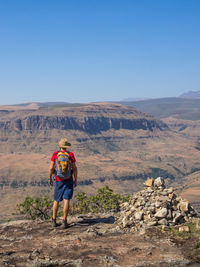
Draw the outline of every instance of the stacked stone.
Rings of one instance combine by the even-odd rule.
[[[118,222],[120,227],[135,230],[139,230],[143,228],[160,225],[170,226],[180,224],[189,221],[193,218],[198,216],[196,211],[193,208],[188,201],[184,200],[179,196],[175,193],[175,189],[171,188],[165,188],[165,182],[163,178],[159,177],[154,180],[153,178],[149,179],[144,183],[147,187],[143,190],[132,196],[129,202],[123,203],[121,206],[120,217],[119,215]]]

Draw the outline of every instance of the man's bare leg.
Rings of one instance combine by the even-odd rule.
[[[69,204],[70,200],[64,199],[63,215],[63,217],[64,221],[68,220],[67,219],[69,208]]]
[[[56,220],[58,208],[59,208],[59,202],[58,202],[54,200],[53,207],[53,214],[52,219],[55,220]]]
[[[67,228],[68,224],[67,223],[67,219],[69,208],[69,204],[70,200],[64,199],[63,215],[64,224],[64,228]]]

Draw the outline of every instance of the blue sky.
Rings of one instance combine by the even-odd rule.
[[[0,105],[30,102],[62,101],[71,102],[83,102],[119,100],[127,98],[153,98],[175,96],[190,90],[200,90],[200,77],[199,73],[200,65],[200,0],[76,0],[0,0]]]

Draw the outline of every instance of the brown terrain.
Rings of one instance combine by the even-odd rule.
[[[76,156],[79,173],[79,183],[76,191],[84,191],[91,194],[95,192],[97,188],[107,185],[117,192],[124,194],[130,194],[141,189],[144,180],[148,177],[164,177],[167,183],[179,188],[183,195],[198,206],[200,199],[198,194],[200,179],[198,175],[200,170],[200,155],[198,131],[200,122],[183,121],[171,118],[160,120],[138,110],[118,104],[102,103],[93,104],[44,107],[40,107],[35,104],[29,104],[28,106],[0,107],[0,187],[2,199],[1,204],[1,222],[10,219],[17,203],[22,202],[27,195],[35,196],[52,195],[53,189],[48,186],[48,168],[52,153],[58,149],[57,143],[61,137],[67,137],[72,144],[72,150]]]
[[[141,232],[125,232],[119,229],[115,223],[113,214],[90,216],[88,215],[70,217],[70,227],[64,230],[61,225],[54,230],[49,221],[44,222],[40,221],[18,221],[6,223],[0,225],[0,266],[33,267],[51,266],[86,267],[100,266],[115,267],[139,267],[150,266],[154,267],[189,266],[196,267],[200,266],[199,249],[194,248],[196,240],[193,238],[181,239],[170,232],[155,227]]]
[[[181,133],[182,136],[184,136],[189,139],[194,143],[196,149],[200,151],[200,135],[199,137],[200,129],[200,121],[196,121],[177,119],[170,117],[166,119],[163,119],[164,122],[168,124],[171,129],[173,129],[173,131]],[[196,170],[190,174],[185,175],[182,180],[182,184],[179,188],[182,196],[184,197],[195,204],[196,208],[200,209],[200,170]]]
[[[0,245],[1,251],[0,266],[14,266],[18,267],[22,266],[35,267],[49,266],[91,267],[95,266],[122,267],[162,266],[166,267],[177,266],[190,266],[194,267],[200,265],[200,217],[190,204],[179,196],[174,188],[166,188],[164,179],[160,177],[155,179],[151,178],[146,180],[144,189],[131,196],[129,200],[120,204],[119,211],[96,214],[80,214],[68,217],[68,228],[64,230],[63,226],[62,217],[57,220],[59,226],[53,227],[52,222],[47,220],[43,221],[37,220],[33,221],[27,220],[20,220],[0,224]]]
[[[98,214],[76,215],[68,217],[68,229],[63,229],[62,218],[57,219],[58,227],[53,227],[52,222],[47,220],[43,221],[37,220],[33,221],[27,220],[20,220],[0,224],[0,266],[31,267],[53,266],[88,267],[93,266],[122,267],[163,266],[167,267],[174,266],[190,266],[194,267],[200,265],[200,218],[198,214],[188,202],[182,199],[173,187],[165,188],[165,180],[160,177],[156,179],[151,178],[145,181],[145,188],[139,192],[132,195],[130,199],[120,205],[119,211]]]

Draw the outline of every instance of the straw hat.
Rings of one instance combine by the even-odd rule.
[[[58,144],[60,148],[66,148],[70,146],[71,146],[71,145],[66,138],[61,138],[61,139]]]

